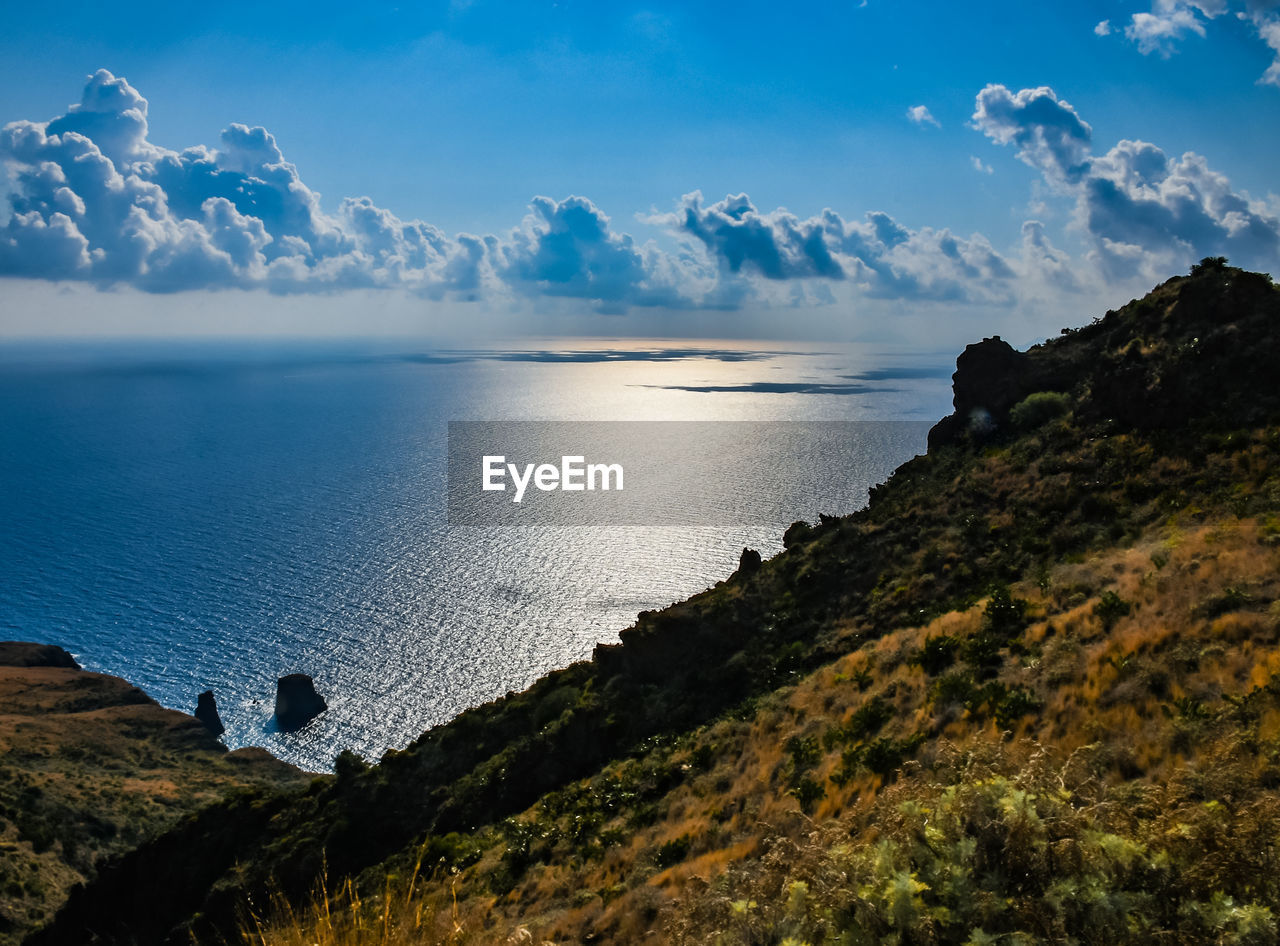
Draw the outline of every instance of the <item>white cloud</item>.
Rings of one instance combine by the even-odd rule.
[[[1015,94],[1002,85],[988,85],[977,95],[977,106],[972,119],[973,125],[997,143],[1017,145],[1019,159],[1041,171],[1053,185],[1067,186],[1082,173],[1093,132],[1067,101],[1061,100],[1047,87],[1021,90]]]
[[[1154,52],[1166,57],[1170,55],[1177,42],[1190,33],[1204,37],[1204,21],[1222,14],[1226,9],[1226,4],[1221,0],[1155,0],[1152,11],[1134,14],[1129,25],[1125,29],[1125,36],[1137,44],[1141,52],[1149,54]]]
[[[661,263],[649,248],[636,246],[631,236],[612,231],[609,218],[584,197],[571,197],[559,202],[547,197],[536,197],[531,206],[533,212],[498,250],[498,269],[502,277],[528,294],[596,300],[602,311],[620,311],[627,306],[679,305],[685,302],[670,271],[663,273]]]
[[[930,112],[928,108],[924,105],[916,105],[909,108],[906,113],[907,117],[914,123],[922,126],[927,124],[931,124],[936,127],[940,127],[939,123]]]
[[[1019,158],[1039,170],[1052,189],[1075,198],[1076,224],[1090,241],[1097,259],[1110,273],[1123,277],[1136,272],[1158,275],[1208,255],[1229,255],[1237,264],[1272,270],[1280,259],[1280,221],[1272,207],[1233,190],[1226,176],[1211,169],[1205,158],[1192,152],[1173,159],[1152,143],[1122,140],[1100,157],[1092,153],[1091,130],[1071,106],[1046,87],[1014,93],[1002,86],[988,86],[978,95],[973,123],[995,142],[1020,146]]]
[[[1258,80],[1259,84],[1269,84],[1280,87],[1280,16],[1269,10],[1260,10],[1251,16],[1261,38],[1275,54],[1275,58],[1264,73]]]
[[[847,222],[832,210],[806,219],[782,209],[762,213],[744,193],[707,205],[697,193],[683,197],[676,212],[647,218],[672,234],[676,249],[635,242],[586,197],[534,197],[523,223],[502,236],[447,235],[427,222],[403,219],[365,197],[347,198],[328,213],[267,129],[231,123],[213,148],[198,146],[177,152],[149,141],[146,100],[125,81],[103,70],[90,77],[81,103],[51,122],[14,122],[0,130],[0,155],[13,171],[12,213],[0,232],[0,273],[87,281],[102,286],[131,286],[151,292],[230,288],[263,288],[278,294],[395,288],[433,299],[573,300],[610,313],[634,307],[737,308],[747,303],[831,304],[833,284],[868,297],[1009,302],[1016,269],[980,235],[960,238],[945,230],[906,228],[882,213],[871,213],[860,223]],[[933,122],[926,107],[912,109],[913,121]]]
[[[635,240],[586,197],[535,197],[522,223],[499,236],[448,235],[425,221],[402,219],[366,197],[346,198],[328,212],[267,129],[230,124],[215,147],[163,148],[148,139],[148,102],[125,81],[103,70],[90,77],[81,102],[49,122],[16,121],[0,128],[0,155],[10,174],[9,212],[0,223],[0,275],[136,289],[146,293],[233,288],[287,295],[393,290],[454,305],[476,300],[506,303],[512,310],[621,312],[632,309],[767,311],[770,307],[895,306],[970,303],[1013,310],[1035,290],[1038,304],[1053,293],[1093,291],[1104,273],[1120,279],[1222,253],[1243,264],[1274,268],[1277,256],[1277,209],[1238,193],[1197,154],[1170,157],[1148,143],[1124,141],[1096,156],[1090,126],[1049,88],[1012,90],[993,84],[978,93],[973,125],[1041,173],[1044,194],[1070,197],[1096,269],[1054,247],[1043,223],[1048,206],[1023,227],[1021,241],[999,248],[983,235],[905,224],[877,211],[850,220],[829,209],[810,216],[757,208],[745,193],[708,203],[698,191],[684,196],[671,211],[638,218],[667,232],[662,242]],[[991,165],[970,155],[972,169],[990,175]],[[917,106],[921,123],[933,120],[924,106]]]
[[[1190,34],[1205,37],[1208,22],[1227,13],[1233,5],[1227,0],[1154,0],[1151,11],[1133,14],[1130,24],[1124,30],[1125,36],[1136,44],[1143,54],[1156,53],[1165,58],[1171,56],[1181,41]],[[1237,4],[1237,17],[1252,22],[1263,42],[1276,54],[1273,62],[1258,80],[1260,84],[1280,85],[1280,4],[1273,0],[1246,0]],[[1104,25],[1110,26],[1106,20],[1095,29],[1097,33]]]
[[[462,285],[454,257],[471,258],[472,250],[420,221],[402,221],[363,198],[344,202],[336,215],[328,215],[266,130],[233,123],[222,133],[219,150],[197,147],[176,153],[148,141],[147,101],[123,79],[101,69],[88,80],[81,102],[50,122],[17,121],[0,129],[0,156],[10,168],[14,184],[11,219],[0,231],[0,272],[88,279],[101,285],[130,284],[160,293],[182,289],[269,286],[281,292],[390,285],[434,295]]]
[[[651,248],[634,246],[631,236],[611,231],[608,218],[584,198],[534,198],[531,215],[504,239],[460,234],[452,237],[421,220],[404,220],[365,197],[346,198],[329,214],[266,129],[233,123],[222,132],[217,149],[200,146],[174,152],[148,140],[148,102],[126,80],[101,69],[88,79],[81,102],[49,122],[17,121],[0,128],[0,155],[13,179],[9,218],[0,228],[0,274],[89,281],[100,286],[130,285],[153,293],[190,289],[265,288],[278,294],[392,287],[434,299],[536,296],[582,299],[614,312],[632,305],[693,305],[677,284],[688,273]]]
[[[759,211],[745,194],[732,195],[707,206],[700,192],[685,195],[675,213],[652,216],[648,220],[697,239],[719,267],[719,287],[738,286],[748,292],[743,282],[748,276],[762,277],[767,283],[810,278],[850,284],[861,294],[875,298],[1007,303],[1012,299],[1017,274],[1014,267],[979,233],[963,239],[946,230],[908,229],[883,212],[868,213],[862,222],[848,222],[830,208],[815,217],[801,218],[781,208],[767,213]]]
[[[1095,35],[1102,37],[1110,35],[1113,31],[1111,24],[1109,20],[1101,20],[1094,28]]]

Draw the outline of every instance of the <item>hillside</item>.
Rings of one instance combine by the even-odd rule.
[[[230,752],[193,717],[160,707],[144,693],[118,677],[82,671],[68,653],[54,646],[0,642],[0,851],[0,944],[15,943],[47,919],[73,885],[92,877],[103,860],[127,850],[234,789],[306,784],[306,775],[260,750]]]
[[[265,942],[857,942],[1127,942],[1141,935],[1171,942],[1267,942],[1275,937],[1280,875],[1273,869],[1280,816],[1280,646],[1280,385],[1276,385],[1280,291],[1268,279],[1209,260],[1121,309],[1021,354],[994,338],[968,347],[956,362],[955,412],[932,431],[928,455],[903,465],[857,514],[788,529],[785,553],[665,611],[643,613],[618,643],[507,698],[468,712],[370,767],[350,754],[299,798],[252,791],[206,809],[101,871],[33,942],[153,942],[230,935],[261,920]]]

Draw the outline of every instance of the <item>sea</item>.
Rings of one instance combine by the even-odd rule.
[[[0,344],[0,637],[59,644],[89,670],[123,676],[166,706],[192,713],[201,690],[214,690],[229,748],[258,745],[310,771],[327,771],[344,748],[373,760],[474,705],[526,687],[550,671],[585,658],[634,622],[638,613],[684,599],[731,575],[745,546],[776,555],[786,523],[851,512],[866,503],[867,490],[924,448],[929,424],[949,412],[954,354],[877,346],[656,339],[524,339],[478,348],[436,348],[414,340],[9,342]],[[712,522],[694,508],[682,519],[678,489],[663,525],[491,526],[451,522],[446,501],[449,424],[460,421],[753,421],[758,458],[722,490],[760,500],[759,510]],[[866,442],[779,475],[794,441],[768,432],[818,421],[866,423]],[[294,671],[309,674],[330,708],[297,732],[280,732],[273,715],[276,679]]]

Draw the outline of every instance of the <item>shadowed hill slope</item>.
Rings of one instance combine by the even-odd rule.
[[[82,671],[67,652],[50,645],[0,642],[0,870],[0,943],[14,943],[49,917],[49,908],[61,902],[72,885],[92,877],[104,859],[130,849],[186,814],[201,808],[235,788],[306,784],[306,775],[258,749],[230,753],[193,717],[160,707],[143,692],[120,678]]]

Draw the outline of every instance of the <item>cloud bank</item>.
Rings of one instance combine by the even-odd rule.
[[[155,292],[217,287],[268,287],[279,292],[399,285],[434,294],[474,289],[480,283],[478,241],[465,235],[452,240],[422,221],[404,221],[364,199],[348,199],[330,216],[265,129],[233,124],[222,133],[218,150],[198,146],[176,153],[148,141],[147,101],[123,79],[101,69],[89,79],[80,103],[46,124],[19,120],[0,129],[0,155],[9,167],[13,186],[10,219],[0,235],[0,273],[60,279],[85,279],[102,285],[127,284]]]
[[[774,281],[817,278],[852,282],[861,293],[873,297],[978,302],[1008,302],[1017,274],[1012,263],[995,250],[984,236],[957,237],[945,229],[908,229],[883,212],[871,212],[861,221],[847,221],[831,209],[804,220],[782,208],[766,214],[758,210],[744,193],[707,205],[699,191],[684,196],[676,213],[654,216],[648,220],[697,239],[719,267],[722,284],[746,275]]]
[[[805,218],[781,208],[761,211],[745,193],[710,202],[695,190],[668,211],[636,216],[639,223],[662,229],[666,242],[637,241],[585,197],[533,198],[526,218],[502,235],[447,234],[425,221],[403,219],[365,197],[345,198],[329,213],[265,128],[231,124],[216,144],[171,151],[148,139],[148,102],[125,80],[102,69],[89,78],[80,102],[49,122],[17,121],[0,128],[0,156],[9,174],[8,217],[0,216],[0,275],[129,287],[153,293],[232,288],[266,290],[283,295],[393,289],[448,302],[520,300],[620,313],[635,308],[734,310],[749,306],[823,306],[865,299],[1011,306],[1052,293],[1083,291],[1092,280],[1161,273],[1204,255],[1228,255],[1241,264],[1272,268],[1280,252],[1275,209],[1236,191],[1197,154],[1171,158],[1148,142],[1122,141],[1100,156],[1094,153],[1091,127],[1051,90],[988,86],[978,96],[972,125],[1040,173],[1051,192],[1075,201],[1075,222],[1086,239],[1094,270],[1053,244],[1042,221],[1024,221],[1019,242],[997,249],[986,236],[924,226],[913,229],[878,211],[850,220],[829,209]],[[926,125],[933,118],[919,105],[908,116]],[[972,167],[989,175],[991,167],[972,155]]]

